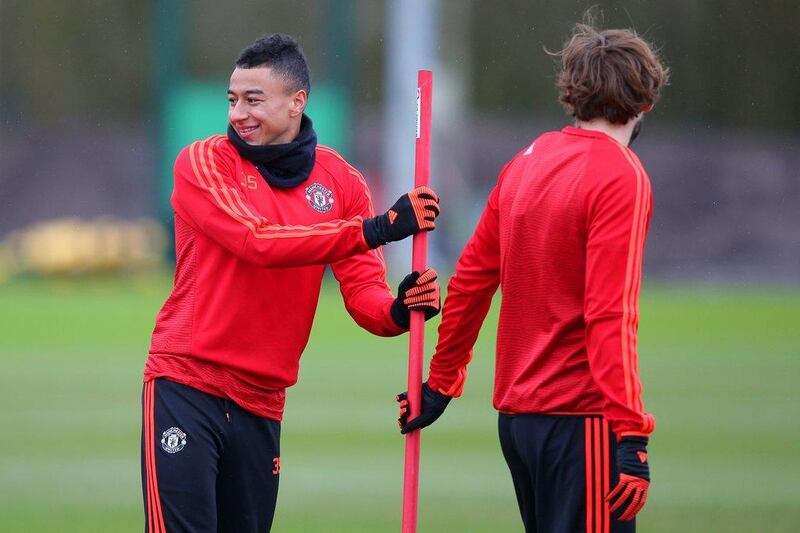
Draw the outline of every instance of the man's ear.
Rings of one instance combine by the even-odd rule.
[[[646,113],[652,111],[654,104],[652,103],[647,103],[642,109],[642,111]]]
[[[308,95],[306,90],[302,89],[297,91],[293,95],[292,108],[291,112],[291,116],[296,116],[301,115],[304,111],[307,104]]]

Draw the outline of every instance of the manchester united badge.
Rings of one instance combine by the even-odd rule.
[[[319,212],[324,213],[330,210],[334,202],[332,192],[320,183],[314,183],[305,189],[305,197],[311,207]]]

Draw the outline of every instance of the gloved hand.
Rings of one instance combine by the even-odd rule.
[[[432,189],[424,186],[417,188],[402,196],[396,202],[385,214],[366,219],[363,223],[363,231],[364,237],[369,247],[373,248],[406,238],[420,231],[430,231],[435,229],[435,219],[440,214],[439,197]]]
[[[647,450],[648,438],[628,436],[622,438],[618,444],[616,457],[619,473],[619,481],[616,487],[607,495],[606,500],[610,505],[610,512],[614,512],[624,504],[629,502],[619,519],[623,521],[632,520],[645,504],[650,483],[649,466],[647,460]]]
[[[426,382],[422,384],[421,399],[421,410],[419,416],[410,421],[407,420],[410,408],[406,391],[397,395],[396,400],[399,404],[399,414],[398,423],[401,430],[401,434],[405,434],[417,429],[420,429],[428,426],[437,420],[442,414],[452,398],[431,389]]]
[[[438,274],[434,269],[428,268],[423,273],[413,272],[403,279],[398,288],[398,295],[390,309],[391,315],[396,324],[401,328],[408,329],[410,324],[410,311],[424,311],[426,321],[440,313],[440,288],[437,281]]]

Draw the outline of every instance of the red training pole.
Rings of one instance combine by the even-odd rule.
[[[415,187],[429,185],[432,85],[432,71],[420,70],[418,74],[416,143],[415,152]],[[402,533],[415,533],[417,528],[418,493],[420,450],[420,431],[416,430],[406,435],[403,502]],[[409,421],[420,414],[422,372],[424,353],[424,312],[412,310],[410,318],[409,360],[408,373],[408,399],[410,403]],[[412,270],[422,273],[427,266],[427,232],[419,232],[413,236]]]

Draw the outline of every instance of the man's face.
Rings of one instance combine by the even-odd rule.
[[[246,143],[252,145],[284,144],[291,142],[296,134],[295,126],[304,109],[306,101],[306,92],[302,90],[293,92],[288,89],[282,77],[275,75],[270,67],[258,67],[248,69],[236,68],[231,75],[228,93],[229,106],[228,113],[229,122]]]

